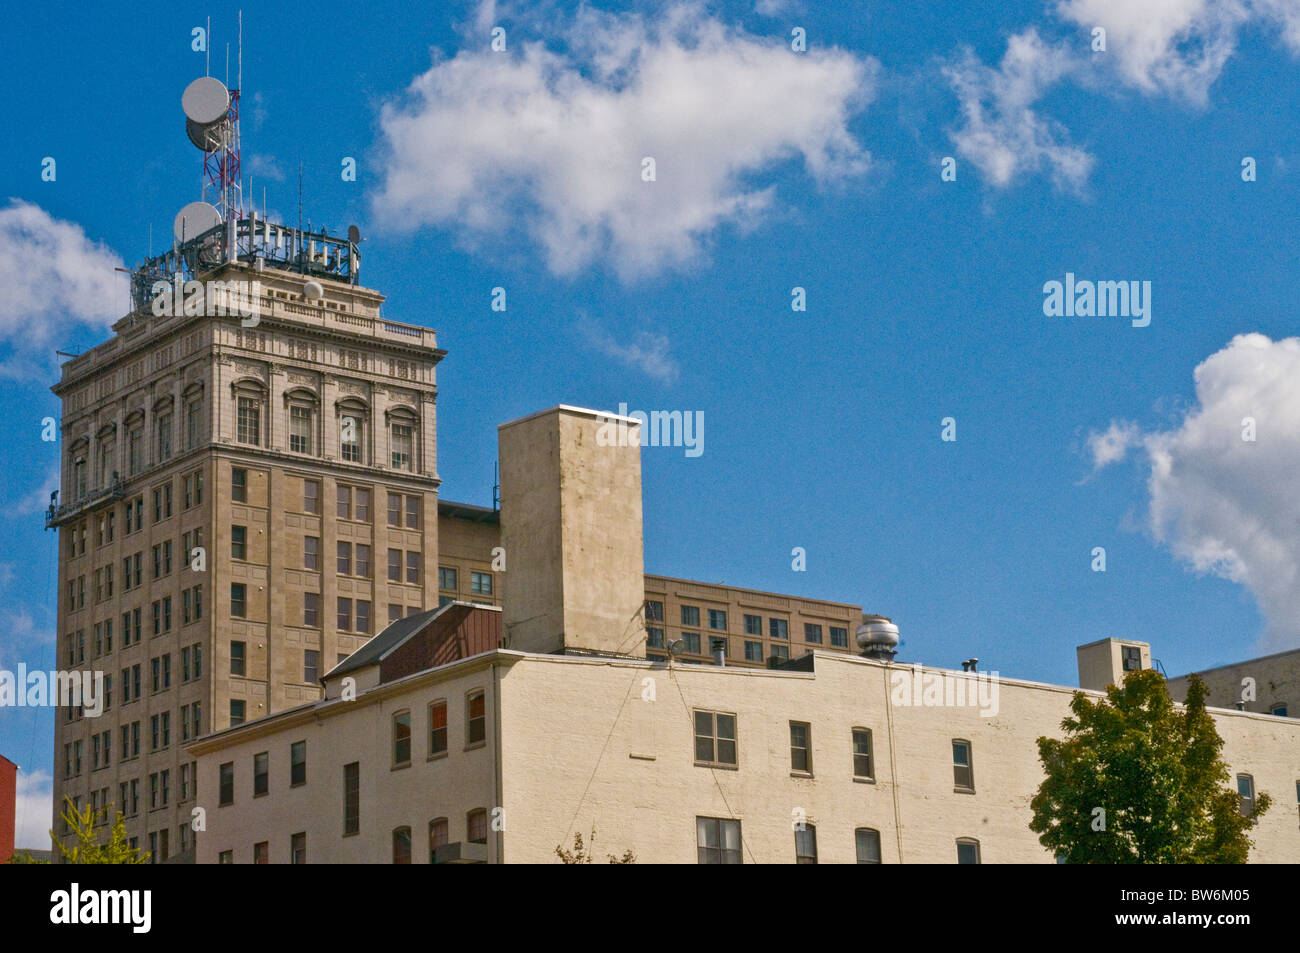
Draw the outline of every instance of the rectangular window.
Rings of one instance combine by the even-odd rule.
[[[350,415],[341,416],[340,425],[341,458],[345,461],[354,462],[361,462],[361,452],[362,422],[361,418]]]
[[[232,477],[232,488],[231,493],[232,501],[237,502],[247,502],[247,470],[243,468],[232,467],[231,473]]]
[[[246,589],[244,584],[231,583],[231,597],[230,614],[234,617],[245,617],[246,611]]]
[[[336,545],[336,550],[337,558],[336,563],[337,573],[346,576],[351,574],[352,556],[352,546],[350,542],[339,541]]]
[[[291,744],[291,786],[305,784],[307,767],[306,760],[306,741],[301,741]]]
[[[352,762],[344,765],[344,832],[345,836],[359,833],[360,825],[360,794],[359,762]]]
[[[339,597],[337,601],[337,621],[336,628],[340,631],[350,631],[352,627],[352,600],[349,598]]]
[[[471,591],[476,594],[491,595],[493,591],[493,575],[489,572],[479,572],[475,571],[471,573]]]
[[[312,421],[312,413],[310,407],[292,406],[290,410],[290,448],[291,452],[307,454],[311,453]]]
[[[234,801],[234,762],[229,762],[219,765],[219,806],[231,805]]]
[[[959,790],[966,791],[973,791],[973,769],[970,742],[962,740],[953,740],[952,744],[955,787]]]
[[[309,650],[304,650],[304,673],[303,678],[304,682],[314,685],[317,683],[319,675],[319,664],[320,654],[318,650]]]
[[[304,536],[303,541],[303,568],[307,570],[314,570],[318,569],[319,538],[312,536]]]
[[[848,641],[847,628],[832,626],[829,628],[830,642],[831,647],[848,647]]]
[[[368,634],[370,631],[370,625],[371,603],[365,600],[356,600],[355,604],[356,608],[355,627],[354,631],[360,634]]]
[[[406,582],[410,584],[419,584],[420,580],[420,553],[416,552],[406,552]]]
[[[456,592],[458,588],[458,576],[456,568],[439,567],[438,571],[439,589]]]
[[[402,523],[402,518],[403,498],[401,494],[393,493],[389,492],[388,497],[387,509],[388,523],[389,527],[401,527]]]
[[[357,543],[355,547],[355,576],[369,579],[371,572],[371,561],[370,557],[371,549],[369,545]]]
[[[1141,652],[1139,647],[1133,646],[1121,646],[1123,672],[1136,671],[1141,669]]]
[[[647,622],[654,621],[662,622],[664,618],[664,606],[662,601],[656,601],[648,600],[645,604],[645,619]]]
[[[1247,774],[1237,774],[1237,785],[1239,797],[1239,810],[1243,816],[1249,816],[1254,810],[1255,801],[1253,777]]]
[[[980,846],[978,840],[967,838],[957,840],[957,860],[958,864],[980,864]]]
[[[351,520],[352,500],[352,491],[350,487],[342,485],[336,487],[336,516],[338,519]]]
[[[291,864],[306,864],[306,832],[299,832],[291,835]]]
[[[873,779],[872,732],[868,729],[855,728],[852,732],[853,748],[853,766],[855,778]]]
[[[254,755],[253,783],[253,792],[254,796],[266,795],[269,790],[269,753],[263,752]]]
[[[689,653],[696,654],[700,654],[700,634],[691,632],[682,632],[682,638],[685,643],[685,651]]]
[[[395,549],[388,549],[388,577],[389,581],[401,582],[402,556],[401,550]]]
[[[771,618],[769,620],[770,637],[774,639],[788,640],[788,621],[783,619]]]
[[[763,649],[763,643],[758,641],[750,641],[748,640],[744,642],[744,657],[746,661],[757,662],[764,662]]]
[[[314,627],[319,624],[319,593],[304,592],[303,595],[303,626]]]
[[[253,851],[253,865],[269,864],[269,843],[264,841],[254,844]]]
[[[485,844],[487,840],[487,811],[481,808],[467,813],[467,838],[470,843],[476,843]]]
[[[320,504],[319,495],[320,485],[318,480],[303,480],[303,511],[308,514],[319,515],[320,511]]]
[[[472,745],[485,741],[485,695],[481,692],[470,693],[467,700],[466,745]]]
[[[232,558],[239,560],[245,560],[247,556],[246,542],[247,530],[245,526],[232,526]]]
[[[420,497],[415,495],[407,495],[405,499],[405,525],[407,529],[419,529],[420,521]]]
[[[684,605],[680,607],[681,621],[682,626],[698,627],[700,624],[700,613],[698,607]]]
[[[411,758],[411,717],[408,709],[394,714],[392,720],[392,754],[394,766],[409,765]]]
[[[430,704],[429,709],[430,734],[429,741],[429,755],[433,756],[446,752],[448,747],[447,707],[445,701],[438,701]]]
[[[822,644],[822,626],[819,624],[814,624],[806,623],[804,627],[805,629],[805,643]]]
[[[695,709],[694,713],[695,733],[695,763],[702,765],[737,766],[736,715]]]
[[[697,855],[699,864],[742,864],[742,857],[741,825],[739,820],[697,816]]]
[[[725,611],[710,609],[708,610],[709,628],[715,630],[721,630],[725,631],[727,628],[727,616]]]
[[[791,771],[806,772],[812,772],[810,733],[810,724],[791,721],[789,725],[791,753]]]
[[[246,676],[246,643],[242,641],[231,641],[231,675],[242,676]]]
[[[663,629],[658,627],[646,627],[647,639],[647,647],[663,649],[665,646],[665,634]]]
[[[354,489],[354,509],[352,518],[356,521],[365,522],[369,522],[370,518],[370,489],[358,487]]]

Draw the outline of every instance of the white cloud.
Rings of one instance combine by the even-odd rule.
[[[250,174],[256,178],[265,178],[274,181],[283,181],[285,176],[275,159],[269,156],[258,154],[254,154],[249,156],[245,163],[245,172]]]
[[[1300,495],[1296,491],[1296,476],[1300,469],[1300,337],[1274,341],[1261,334],[1239,335],[1195,369],[1196,404],[1173,430],[1146,434],[1142,442],[1150,465],[1148,526],[1154,537],[1197,572],[1214,574],[1246,586],[1253,594],[1267,623],[1265,650],[1273,651],[1300,646]],[[1255,440],[1244,439],[1246,417],[1254,421]]]
[[[15,847],[19,849],[50,850],[52,846],[49,833],[53,826],[53,797],[51,776],[39,770],[30,774],[20,771],[17,776],[15,815]]]
[[[1107,51],[1093,58],[1094,63],[1114,66],[1123,82],[1148,94],[1169,95],[1199,106],[1205,104],[1209,88],[1218,78],[1236,48],[1238,30],[1252,14],[1244,0],[1142,0],[1141,4],[1126,0],[1063,0],[1056,9],[1063,19],[1087,30],[1101,26],[1107,31]]]
[[[1088,450],[1092,458],[1094,472],[1114,463],[1122,461],[1130,449],[1142,444],[1142,434],[1137,424],[1125,421],[1113,421],[1105,431],[1090,433],[1087,442]]]
[[[763,16],[771,18],[782,16],[793,12],[796,5],[794,0],[756,0],[755,7],[755,12]]]
[[[510,243],[525,235],[540,246],[552,272],[569,275],[606,258],[625,280],[697,261],[716,230],[729,225],[743,230],[756,226],[777,201],[774,187],[757,179],[777,164],[796,159],[822,184],[865,172],[870,158],[848,131],[848,120],[872,98],[877,62],[831,48],[793,54],[784,39],[759,37],[726,26],[693,6],[675,6],[656,19],[584,9],[557,30],[565,51],[555,52],[536,42],[512,41],[506,53],[495,53],[485,44],[463,50],[414,79],[403,103],[388,103],[381,115],[384,180],[372,200],[378,219],[392,228],[411,229],[428,225],[455,228],[466,244]],[[656,182],[642,181],[642,158],[655,159]]]
[[[647,331],[638,331],[630,341],[620,341],[585,316],[578,320],[578,329],[590,347],[602,354],[641,371],[651,377],[665,383],[673,383],[679,375],[680,369],[675,357],[671,356],[669,339],[664,335]]]
[[[1016,178],[1045,171],[1057,186],[1078,191],[1084,186],[1095,159],[1082,148],[1069,144],[1069,132],[1057,123],[1038,114],[1033,107],[1048,89],[1077,69],[1077,63],[1066,47],[1047,44],[1033,28],[1010,38],[1004,58],[996,69],[985,66],[968,50],[942,69],[959,100],[964,123],[950,134],[959,154],[974,164],[986,181],[1005,188]]]
[[[124,263],[108,246],[90,240],[78,224],[56,219],[36,205],[13,199],[0,210],[0,347],[0,376],[15,378],[45,377],[52,362],[54,349],[79,325],[106,329],[129,309],[127,276],[114,271]]]

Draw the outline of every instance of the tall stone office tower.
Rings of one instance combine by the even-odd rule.
[[[45,521],[59,532],[59,667],[104,672],[107,706],[98,718],[70,708],[58,710],[55,737],[55,832],[68,838],[58,817],[65,799],[126,814],[128,835],[158,861],[184,859],[193,844],[192,808],[216,809],[216,793],[195,791],[194,767],[181,751],[187,740],[320,697],[318,677],[394,619],[438,602],[435,367],[442,356],[433,331],[381,318],[382,295],[359,285],[359,241],[287,228],[232,210],[193,238],[141,266],[133,275],[133,309],[114,326],[114,337],[65,363],[54,391],[62,401],[62,488]],[[180,301],[157,282],[203,281],[203,294],[182,283]],[[274,752],[266,770],[288,774],[295,769]]]

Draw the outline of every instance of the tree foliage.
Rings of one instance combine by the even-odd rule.
[[[572,852],[557,845],[555,851],[563,864],[589,864],[594,862],[594,844],[596,833],[593,825],[589,840],[585,845],[580,831],[574,833],[574,846]],[[621,857],[610,854],[606,855],[610,864],[633,864],[637,861],[631,849],[627,849]]]
[[[1257,793],[1249,812],[1243,815],[1239,794],[1229,785],[1230,771],[1220,756],[1223,742],[1205,706],[1206,686],[1193,675],[1182,708],[1172,702],[1163,677],[1153,670],[1129,671],[1121,686],[1110,686],[1103,700],[1076,693],[1071,701],[1071,715],[1062,721],[1065,739],[1038,738],[1039,757],[1047,774],[1031,804],[1033,818],[1030,825],[1042,844],[1070,863],[1152,864],[1161,863],[1202,864],[1245,863],[1252,843],[1248,834],[1271,804],[1268,794]]]
[[[51,830],[50,835],[57,850],[67,864],[143,864],[149,862],[150,854],[131,847],[126,834],[124,814],[118,812],[106,842],[100,843],[96,828],[96,821],[103,812],[89,806],[83,811],[79,810],[70,799],[65,798],[65,809],[62,817],[76,840],[69,849]],[[11,861],[17,863],[40,863],[28,854],[25,859]]]

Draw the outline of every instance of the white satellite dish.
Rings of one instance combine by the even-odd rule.
[[[306,301],[316,301],[323,298],[324,291],[323,287],[319,282],[313,281],[307,281],[303,287],[303,296]]]
[[[193,81],[185,90],[182,97],[182,107],[185,114],[190,120],[201,126],[207,126],[221,121],[226,118],[230,103],[230,93],[224,84],[213,77],[202,77]]]
[[[223,219],[217,209],[209,203],[201,202],[192,202],[180,210],[174,219],[174,236],[177,241],[188,241],[221,224]]]

